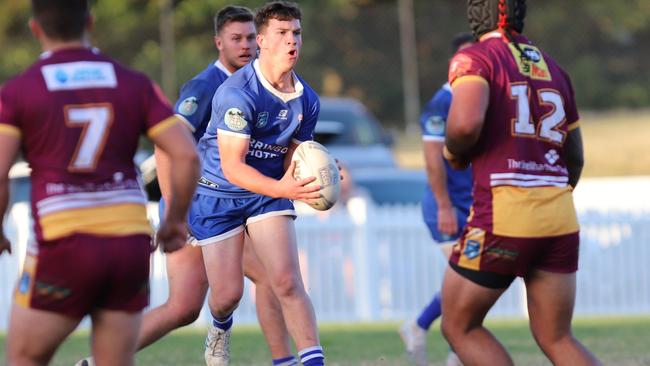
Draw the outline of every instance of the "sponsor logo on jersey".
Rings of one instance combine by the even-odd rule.
[[[99,88],[115,88],[117,84],[116,74],[112,63],[108,62],[85,61],[46,65],[40,68],[47,87],[49,91],[68,90]]]
[[[479,256],[480,252],[480,244],[478,241],[472,240],[467,240],[465,244],[465,249],[463,253],[470,260],[475,258]]]
[[[19,293],[26,293],[29,289],[30,281],[30,277],[29,273],[25,272],[24,272],[21,277],[19,282],[19,286],[18,289]]]
[[[452,60],[449,70],[449,80],[453,82],[454,80],[467,74],[472,68],[473,63],[471,57],[468,56],[461,53],[456,55]]]
[[[553,165],[558,161],[560,157],[556,150],[554,149],[550,149],[545,155],[545,157],[549,164]]]
[[[178,108],[179,113],[186,116],[190,116],[192,115],[197,111],[198,107],[198,100],[196,97],[192,96],[183,100],[180,104]]]
[[[445,122],[441,116],[432,116],[426,121],[425,126],[426,132],[431,135],[440,136],[444,135],[445,131]]]
[[[267,125],[269,113],[267,112],[262,112],[258,114],[258,116],[257,121],[255,125],[256,128],[262,128],[266,126]]]
[[[519,45],[524,54],[529,57],[525,57],[520,52],[513,44],[509,43],[508,45],[522,75],[529,77],[536,80],[543,80],[548,81],[552,80],[552,77],[545,61],[540,51],[534,46],[521,44]]]
[[[279,112],[278,117],[280,119],[287,119],[288,114],[288,110],[284,109]]]
[[[247,125],[247,121],[245,120],[243,112],[237,108],[231,108],[226,111],[224,117],[224,121],[227,127],[234,131],[240,131],[244,129]]]

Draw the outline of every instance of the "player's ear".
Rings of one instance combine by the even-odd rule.
[[[257,45],[258,43],[258,48],[260,49],[264,48],[264,35],[260,33],[258,33],[256,37]]]
[[[223,44],[221,38],[217,35],[215,35],[213,39],[214,39],[214,43],[216,48],[221,52],[223,47]]]
[[[30,30],[32,34],[36,39],[40,39],[43,33],[43,31],[40,25],[34,18],[30,18],[28,22],[28,25]]]

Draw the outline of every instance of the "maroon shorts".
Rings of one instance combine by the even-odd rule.
[[[83,234],[75,234],[61,239],[39,243],[38,254],[35,256],[28,254],[15,294],[15,302],[20,305],[41,310],[51,311],[77,318],[82,317],[97,309],[131,312],[138,312],[148,305],[149,289],[149,262],[151,250],[150,235],[135,235],[119,237],[106,237]]]
[[[578,270],[579,232],[559,236],[536,238],[518,238],[497,236],[478,228],[466,227],[460,240],[455,246],[450,259],[453,267],[476,271],[497,273],[502,275],[521,276],[526,276],[531,270],[536,269],[558,273],[572,273]]]

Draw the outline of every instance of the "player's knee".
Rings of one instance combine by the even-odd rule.
[[[243,288],[241,289],[236,288],[232,287],[226,287],[221,290],[217,291],[211,291],[210,296],[210,305],[213,309],[211,310],[216,310],[220,312],[231,313],[238,305],[240,300],[243,295]]]
[[[280,298],[293,297],[302,294],[304,290],[302,283],[296,275],[292,273],[288,273],[279,275],[273,278],[273,290],[277,297]]]

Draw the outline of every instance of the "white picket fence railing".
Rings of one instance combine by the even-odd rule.
[[[364,200],[350,202],[348,208],[319,215],[302,215],[296,222],[303,276],[319,320],[325,322],[389,321],[414,317],[440,286],[446,261],[431,240],[422,220],[419,205],[406,206],[366,207]],[[591,180],[583,182],[576,192],[576,202],[582,227],[576,315],[617,315],[650,314],[650,236],[650,178],[617,180]],[[6,233],[18,246],[13,255],[0,257],[0,331],[6,330],[12,293],[30,236],[29,207],[24,202],[13,206],[5,222]],[[521,281],[517,280],[496,304],[490,315],[494,317],[526,317],[525,292]],[[151,307],[163,303],[168,295],[164,256],[157,251],[152,257],[151,286]],[[253,285],[247,281],[244,297],[236,313],[237,323],[256,322]],[[210,317],[205,305],[196,325],[205,327]],[[150,210],[155,218],[156,207],[152,203]]]

